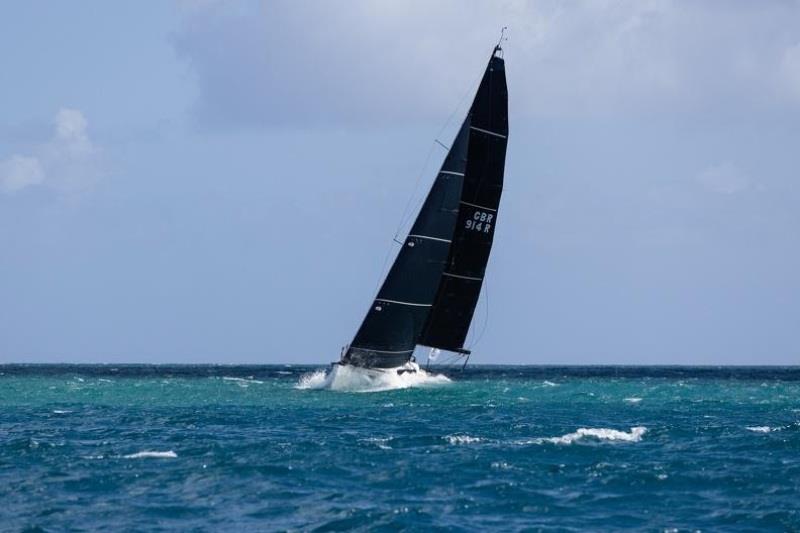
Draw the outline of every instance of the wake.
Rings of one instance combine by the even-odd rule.
[[[311,373],[301,376],[294,388],[301,390],[330,390],[344,392],[376,392],[417,387],[428,387],[451,383],[450,379],[440,374],[432,374],[420,369],[413,373],[409,372],[398,374],[393,368],[383,371],[372,369],[370,370],[353,366],[334,365],[330,370],[321,369]]]

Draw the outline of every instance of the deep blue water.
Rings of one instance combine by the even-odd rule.
[[[291,366],[216,367],[212,366],[0,366],[0,528],[4,530],[310,530],[371,529],[448,530],[702,530],[707,531],[800,530],[800,368],[475,367],[451,374],[452,382],[407,389],[362,393],[297,388],[298,382],[314,368]]]

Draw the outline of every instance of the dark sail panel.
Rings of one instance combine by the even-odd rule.
[[[387,368],[400,366],[409,360],[432,307],[448,255],[460,208],[470,134],[470,123],[468,118],[462,126],[413,226],[342,362],[361,366]]]
[[[468,158],[453,241],[434,303],[418,344],[454,351],[462,350],[478,300],[493,240],[502,190],[508,131],[507,89],[504,60],[498,56],[499,47],[490,60],[470,110],[471,124],[468,145]]]

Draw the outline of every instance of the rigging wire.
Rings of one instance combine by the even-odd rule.
[[[477,346],[483,337],[488,327],[490,310],[488,284],[488,275],[485,275],[484,278],[482,288],[484,298],[484,321],[480,331],[473,339],[470,345],[469,349],[472,350]]]
[[[411,195],[408,200],[404,209],[398,226],[394,235],[394,239],[397,239],[406,225],[410,222],[411,217],[418,211],[424,201],[424,197],[417,198],[419,191],[419,187],[423,177],[425,176],[430,159],[437,144],[443,148],[449,151],[449,148],[438,139],[449,126],[469,95],[475,92],[475,89],[483,74],[482,71],[478,76],[473,79],[459,100],[459,101],[435,137],[430,147],[423,166],[419,173]]]
[[[421,169],[417,177],[412,193],[409,197],[404,208],[401,218],[385,256],[384,261],[375,285],[371,302],[376,298],[382,281],[385,277],[387,273],[387,268],[395,243],[403,245],[403,241],[399,238],[402,230],[409,221],[413,213],[417,212],[424,201],[424,197],[418,199],[414,204],[415,209],[409,210],[418,194],[419,189],[422,179],[425,175],[433,153],[438,145],[450,151],[448,147],[438,139],[451,123],[453,119],[462,107],[464,102],[471,93],[475,92],[475,87],[479,81],[483,74],[481,73],[470,83],[457,104],[439,131],[431,144]]]

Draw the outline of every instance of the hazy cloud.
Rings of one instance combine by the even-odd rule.
[[[0,161],[0,190],[6,193],[11,193],[29,186],[38,184],[42,182],[44,178],[44,172],[38,158],[15,155],[4,161]]]
[[[30,155],[16,154],[0,162],[0,191],[10,194],[34,185],[47,185],[62,191],[76,191],[85,189],[95,183],[100,175],[99,151],[90,140],[87,132],[88,122],[80,110],[66,109],[58,110],[54,122],[54,134],[51,140],[36,147]]]
[[[790,87],[800,92],[796,22],[800,17],[800,4],[731,2],[722,9],[715,3],[633,0],[617,2],[545,2],[405,2],[401,4],[368,2],[318,3],[271,2],[266,4],[237,4],[238,10],[217,1],[185,4],[182,28],[173,36],[173,46],[197,76],[199,95],[195,110],[198,118],[209,123],[254,126],[274,124],[404,120],[449,113],[465,91],[472,89],[502,26],[509,25],[509,82],[517,96],[511,102],[516,116],[571,116],[712,110],[740,112],[785,104],[785,99],[775,97]]]

